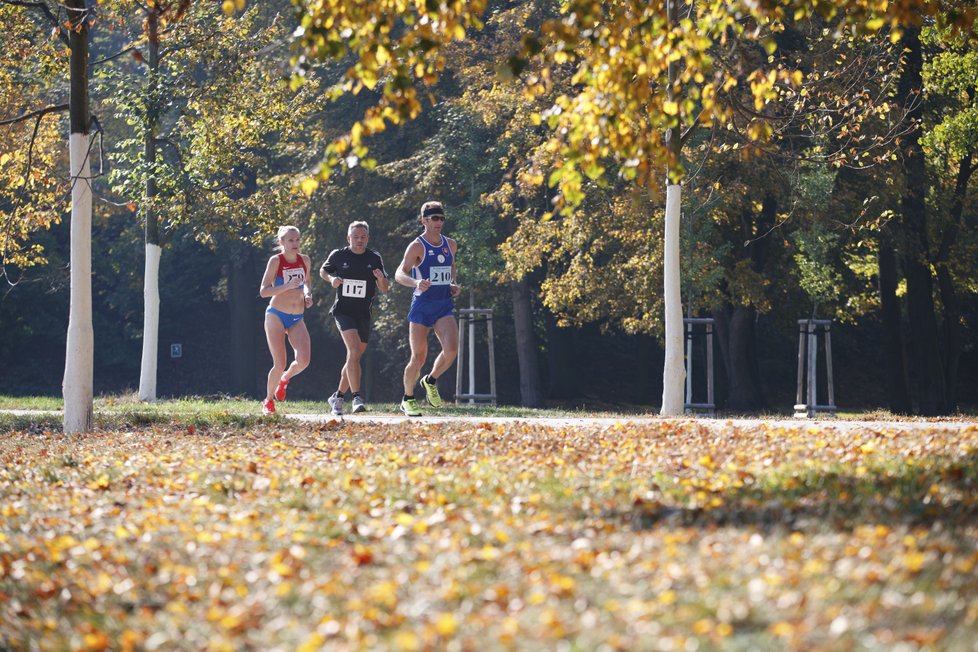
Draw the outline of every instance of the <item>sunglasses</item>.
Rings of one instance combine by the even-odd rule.
[[[430,221],[445,221],[445,217],[442,215],[431,215],[426,218]]]

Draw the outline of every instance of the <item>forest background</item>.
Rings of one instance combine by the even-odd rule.
[[[664,197],[656,189],[634,190],[625,160],[613,175],[583,168],[578,180],[583,194],[574,207],[554,213],[554,200],[568,191],[547,137],[562,115],[558,99],[573,83],[573,61],[546,73],[511,57],[558,7],[547,2],[503,2],[490,4],[484,28],[444,49],[444,68],[417,103],[424,107],[414,119],[369,137],[370,153],[353,148],[325,183],[309,184],[328,146],[348,131],[383,94],[376,80],[361,78],[358,94],[340,93],[349,61],[310,61],[297,55],[299,18],[289,3],[174,3],[169,14],[159,4],[115,3],[92,32],[91,98],[96,166],[93,251],[96,393],[127,391],[140,383],[145,242],[161,246],[158,395],[260,395],[269,364],[257,288],[278,224],[296,224],[317,269],[331,249],[342,246],[348,222],[365,218],[390,273],[419,227],[416,215],[422,201],[439,198],[448,208],[447,232],[460,244],[461,305],[493,308],[500,399],[503,403],[650,406],[662,395],[662,241]],[[839,18],[803,16],[764,41],[734,42],[716,55],[731,83],[721,98],[733,116],[725,126],[690,130],[683,161],[687,172],[682,223],[683,297],[686,314],[717,319],[718,406],[729,411],[788,410],[794,402],[798,318],[832,318],[836,398],[839,406],[941,414],[974,407],[978,396],[976,206],[972,175],[978,127],[972,46],[932,24],[900,36],[839,33]],[[62,112],[31,114],[67,101],[67,72],[56,14],[2,1],[0,18],[0,121],[0,186],[4,287],[0,302],[0,393],[57,395],[62,381],[68,308],[67,121]],[[397,398],[406,352],[407,289],[397,286],[374,304],[375,328],[365,363],[367,395],[372,402]],[[324,398],[335,386],[344,351],[327,311],[333,294],[314,284],[315,306],[306,316],[313,342],[313,364],[289,390],[297,398]],[[753,61],[783,61],[800,74],[769,81],[770,102],[758,107],[751,93]],[[541,77],[532,94],[512,79]],[[182,357],[170,358],[172,343],[182,344]]]

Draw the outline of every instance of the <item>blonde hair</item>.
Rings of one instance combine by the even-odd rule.
[[[367,222],[361,220],[359,221],[355,221],[350,223],[348,227],[347,234],[349,236],[355,228],[363,228],[369,233],[369,226]]]
[[[300,230],[296,227],[291,225],[283,225],[278,228],[276,238],[279,243],[276,248],[280,251],[284,250],[284,248],[281,244],[281,240],[290,232],[295,232],[296,234],[300,234]]]

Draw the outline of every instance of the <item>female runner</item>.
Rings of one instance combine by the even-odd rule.
[[[310,361],[310,337],[303,318],[304,309],[312,307],[310,283],[312,278],[308,273],[311,263],[309,256],[299,253],[300,234],[299,229],[293,226],[281,226],[277,233],[280,252],[269,259],[260,287],[260,297],[272,299],[265,313],[264,326],[268,344],[274,363],[268,374],[266,395],[262,408],[263,415],[276,413],[275,400],[285,400],[287,386],[291,378],[305,369]],[[287,354],[285,344],[286,336],[294,351],[294,360],[286,370]]]

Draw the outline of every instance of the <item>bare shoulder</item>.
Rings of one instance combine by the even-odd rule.
[[[414,239],[407,245],[404,256],[405,260],[414,260],[416,261],[421,259],[424,253],[424,249],[420,242],[416,239]]]
[[[450,249],[453,253],[457,251],[458,246],[456,240],[452,238],[445,236],[449,247]]]
[[[311,269],[311,259],[309,255],[305,254],[300,254],[304,262],[307,269]]]

